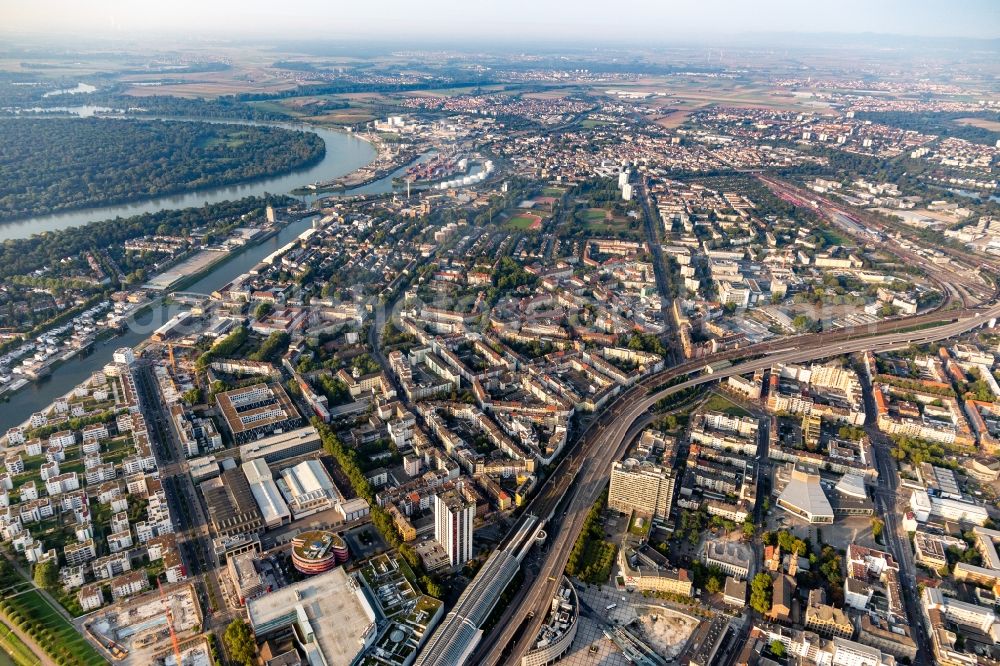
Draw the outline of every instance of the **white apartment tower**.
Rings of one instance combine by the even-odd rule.
[[[473,521],[476,508],[475,503],[466,499],[457,490],[448,490],[435,496],[434,504],[435,526],[435,539],[448,554],[451,566],[460,565],[472,559]]]

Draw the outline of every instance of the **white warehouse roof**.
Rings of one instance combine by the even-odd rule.
[[[315,459],[311,459],[300,463],[292,467],[282,470],[281,474],[293,498],[322,493],[332,499],[338,498],[339,494],[328,474],[323,467],[322,463]]]
[[[242,469],[248,481],[252,495],[262,513],[266,526],[270,528],[291,520],[291,513],[271,475],[270,471],[263,459],[254,459],[242,465]]]

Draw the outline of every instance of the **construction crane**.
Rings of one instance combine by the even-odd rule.
[[[176,666],[182,666],[181,654],[179,647],[179,642],[174,627],[173,616],[162,589],[161,579],[157,576],[157,585],[159,592],[161,603],[163,604],[171,639],[176,662]]]
[[[176,364],[174,353],[174,346],[172,342],[167,342],[168,349],[170,365],[173,372],[176,373],[177,369]]]

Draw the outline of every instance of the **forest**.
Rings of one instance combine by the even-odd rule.
[[[980,144],[991,145],[1000,137],[1000,133],[986,128],[958,122],[963,119],[980,119],[997,123],[1000,114],[989,112],[976,113],[964,112],[918,112],[886,111],[884,112],[858,112],[855,117],[860,120],[867,120],[917,132],[961,139]]]
[[[0,279],[7,279],[16,275],[24,275],[48,266],[58,266],[63,258],[80,256],[83,252],[97,248],[109,248],[119,246],[129,239],[149,234],[186,236],[192,229],[216,226],[226,220],[236,220],[243,214],[262,215],[266,205],[282,206],[294,202],[289,197],[247,197],[236,201],[226,201],[195,208],[171,209],[124,218],[115,218],[20,239],[9,239],[0,244]]]
[[[0,221],[81,208],[120,203],[218,185],[224,185],[287,172],[319,161],[325,153],[325,142],[313,133],[261,126],[240,126],[194,121],[137,120],[97,118],[26,118],[0,121],[0,143],[4,148],[0,163]]]

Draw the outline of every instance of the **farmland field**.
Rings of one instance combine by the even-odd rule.
[[[999,122],[985,118],[959,118],[954,122],[995,132],[1000,132],[1000,122]]]
[[[675,129],[684,123],[692,112],[692,110],[689,109],[685,110],[674,110],[661,117],[656,120],[656,124],[666,129]]]

